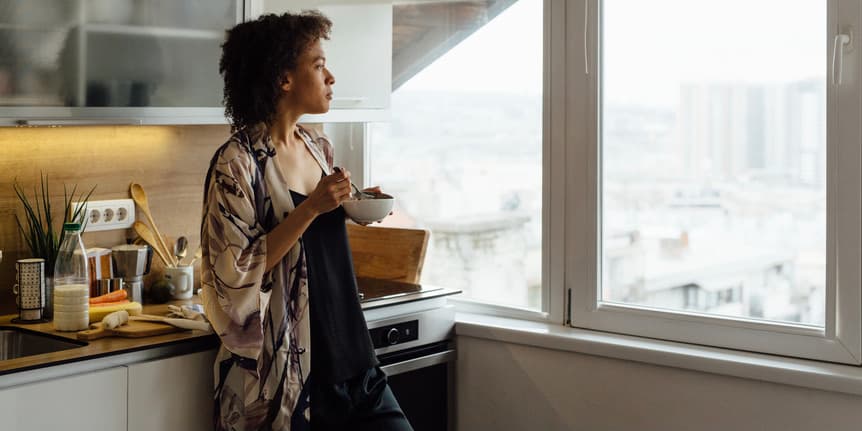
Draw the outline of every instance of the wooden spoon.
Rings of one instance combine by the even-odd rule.
[[[130,193],[133,200],[141,209],[147,218],[158,243],[161,248],[161,253],[166,256],[168,256],[168,260],[162,259],[171,266],[176,267],[178,263],[174,261],[173,256],[163,239],[152,217],[148,204],[148,199],[146,193],[141,185],[133,182],[130,186]],[[154,248],[158,248],[155,243],[150,243]]]
[[[133,228],[140,238],[150,245],[166,266],[173,266],[172,261],[168,260],[168,258],[160,248],[157,243],[156,236],[152,230],[145,224],[139,221],[135,221],[133,224]]]

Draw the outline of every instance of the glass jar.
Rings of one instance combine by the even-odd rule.
[[[57,254],[54,270],[53,303],[53,325],[55,330],[62,331],[75,331],[87,329],[89,324],[89,276],[87,256],[80,234],[81,226],[77,223],[64,223],[63,228],[63,239]]]

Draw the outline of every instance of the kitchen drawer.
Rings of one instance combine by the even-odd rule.
[[[202,352],[146,362],[128,366],[128,402],[129,410],[128,431],[178,430],[191,431],[211,431],[213,427],[213,366],[216,350]]]
[[[116,367],[108,369],[8,388],[0,391],[0,429],[6,430],[27,431],[62,430],[67,431],[125,430],[127,419],[127,367]]]

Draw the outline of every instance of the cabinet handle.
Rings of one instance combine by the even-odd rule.
[[[79,126],[102,125],[142,125],[142,120],[138,119],[55,119],[37,120],[24,119],[16,121],[16,124],[24,126]]]
[[[367,97],[344,97],[342,98],[338,97],[334,97],[331,104],[335,107],[353,106],[361,104],[367,100]]]
[[[400,362],[383,366],[380,367],[386,374],[391,376],[400,374],[426,367],[451,362],[456,360],[456,350],[450,349],[445,351],[407,360]]]

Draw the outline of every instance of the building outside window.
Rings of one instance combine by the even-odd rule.
[[[562,2],[531,0],[481,0],[461,2],[431,1],[393,5],[393,83],[391,121],[368,126],[363,169],[368,184],[379,184],[398,197],[396,212],[384,224],[428,229],[432,232],[422,282],[460,288],[468,302],[493,305],[485,311],[497,314],[506,307],[536,311],[536,316],[576,327],[839,362],[862,363],[862,283],[860,279],[859,118],[858,74],[836,72],[861,67],[859,53],[839,42],[856,15],[835,2],[789,1],[587,0]]]
[[[567,93],[570,127],[586,129],[572,144],[582,157],[567,159],[567,168],[591,173],[567,185],[567,195],[574,202],[585,203],[574,210],[594,215],[596,223],[573,221],[565,226],[574,238],[595,238],[595,245],[568,242],[567,287],[573,290],[572,326],[860,364],[858,76],[839,79],[847,49],[839,37],[853,21],[837,2],[758,0],[758,1],[693,2],[682,0],[576,2],[584,10],[568,16],[567,29],[586,37],[567,50],[581,67],[567,74],[566,86],[582,90],[589,100]]]
[[[463,289],[463,297],[491,303],[534,309],[541,308],[542,120],[542,2],[538,0],[483,0],[462,2],[425,2],[393,6],[393,82],[391,121],[370,126],[370,184],[383,184],[397,199],[396,214],[385,221],[388,225],[428,229],[432,232],[421,282]]]

